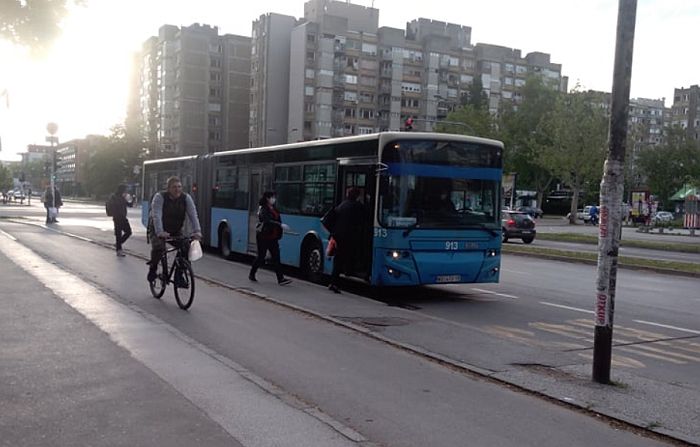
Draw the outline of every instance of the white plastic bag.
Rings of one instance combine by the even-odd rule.
[[[49,206],[48,211],[49,218],[54,219],[58,216],[58,209],[55,207],[50,207]]]
[[[197,240],[193,240],[190,245],[188,255],[188,259],[192,262],[199,260],[203,255],[202,249],[199,241]]]

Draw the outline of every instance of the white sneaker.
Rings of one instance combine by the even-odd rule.
[[[124,257],[126,256],[123,251],[124,250],[117,250],[116,255],[119,257]]]

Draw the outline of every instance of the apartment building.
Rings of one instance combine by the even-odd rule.
[[[670,125],[680,127],[686,130],[688,137],[700,142],[700,87],[697,85],[693,85],[688,88],[675,88],[674,91],[673,103],[671,108]]]
[[[288,130],[290,50],[290,36],[298,21],[294,17],[272,13],[268,13],[260,16],[253,24],[252,31],[250,101],[249,134],[249,147],[256,147],[283,144],[302,137],[298,130]]]
[[[520,50],[495,45],[478,43],[475,47],[478,74],[481,78],[482,86],[489,99],[489,110],[494,114],[499,113],[503,99],[509,101],[517,107],[518,102],[522,100],[521,90],[529,76],[540,76],[547,85],[556,90],[564,92],[568,91],[568,77],[561,75],[561,65],[550,62],[550,55],[542,52],[532,52],[523,57]]]
[[[504,100],[517,105],[521,89],[528,75],[541,75],[553,89],[566,91],[569,78],[561,75],[561,65],[552,63],[548,54],[534,51],[522,58],[520,50],[485,44],[471,45],[471,27],[421,18],[409,22],[405,30],[378,26],[379,9],[330,0],[310,0],[305,3],[305,15],[293,25],[291,17],[268,15],[255,22],[253,28],[255,48],[253,57],[250,128],[252,146],[368,133],[402,129],[406,118],[413,117],[415,130],[432,130],[436,123],[461,104],[462,96],[478,75],[489,100],[491,113],[499,113]],[[273,74],[267,53],[283,54],[285,36],[291,26],[287,95],[282,94],[280,75],[275,82],[269,78],[285,71],[279,67],[286,57],[279,57]],[[285,133],[278,130],[284,119],[278,111],[286,105],[287,124]],[[274,37],[270,31],[275,28],[275,19],[281,25]]]
[[[165,25],[159,29],[158,36],[149,38],[143,45],[139,61],[139,88],[134,91],[139,97],[131,100],[138,103],[139,117],[151,158],[158,158],[209,153],[223,150],[248,147],[251,38],[232,35],[219,35],[218,28],[206,25],[194,24],[188,27]]]

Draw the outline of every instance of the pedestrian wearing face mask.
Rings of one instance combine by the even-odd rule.
[[[276,274],[279,285],[287,285],[292,281],[284,277],[281,270],[279,241],[282,237],[283,233],[283,226],[280,213],[275,206],[276,200],[275,192],[267,191],[262,196],[259,202],[258,217],[258,222],[256,226],[257,257],[253,264],[249,274],[249,280],[256,282],[256,271],[265,263],[265,257],[268,251],[270,252],[272,265]]]

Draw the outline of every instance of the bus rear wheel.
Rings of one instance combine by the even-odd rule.
[[[320,282],[323,274],[323,248],[319,241],[314,241],[305,245],[302,255],[302,269],[307,279],[313,282]]]
[[[219,245],[219,251],[222,257],[228,259],[231,255],[231,247],[230,249],[231,236],[230,231],[226,225],[220,230]]]

